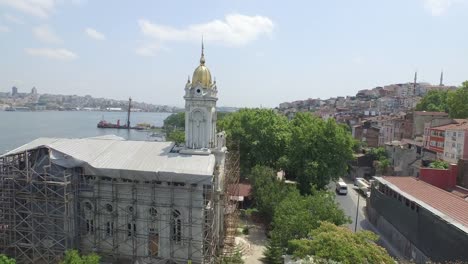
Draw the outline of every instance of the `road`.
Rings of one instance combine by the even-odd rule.
[[[348,195],[336,195],[336,200],[345,213],[347,215],[352,218],[352,223],[347,226],[354,231],[355,227],[356,213],[356,209],[358,202],[358,196],[359,198],[359,202],[357,226],[357,231],[364,230],[368,230],[373,232],[379,235],[379,239],[376,243],[383,247],[384,247],[392,257],[399,259],[404,259],[401,253],[392,246],[366,218],[365,209],[366,204],[366,200],[364,196],[359,193],[357,187],[350,181],[345,181],[348,186]],[[328,184],[333,191],[335,190],[335,183]]]
[[[369,222],[366,220],[364,209],[365,211],[366,202],[365,197],[357,192],[357,188],[351,183],[347,183],[348,187],[348,195],[336,195],[336,201],[338,202],[345,213],[348,216],[352,219],[352,223],[347,226],[354,231],[355,227],[356,215],[356,209],[359,197],[359,202],[357,232],[364,229],[368,229]]]

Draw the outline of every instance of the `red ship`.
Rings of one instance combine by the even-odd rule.
[[[145,128],[137,126],[135,127],[131,127],[130,122],[131,103],[132,99],[130,97],[129,99],[129,103],[127,115],[127,124],[123,125],[120,124],[120,119],[119,121],[118,119],[116,124],[108,122],[105,120],[101,120],[97,125],[98,128],[103,128],[122,129],[131,129],[142,130]]]

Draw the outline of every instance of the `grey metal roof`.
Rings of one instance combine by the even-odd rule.
[[[141,172],[154,175],[160,172],[164,172],[172,174],[185,174],[211,177],[214,171],[215,161],[214,155],[188,155],[170,152],[174,146],[174,142],[129,141],[110,137],[100,138],[67,139],[59,138],[39,138],[7,153],[1,156],[6,156],[24,151],[41,147],[45,147],[51,150],[51,159],[57,160],[57,164],[68,167],[73,167],[79,164],[87,169],[86,173],[105,176],[117,177],[122,175],[123,171],[132,172]]]

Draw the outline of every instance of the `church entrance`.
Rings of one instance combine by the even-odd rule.
[[[155,233],[150,231],[148,243],[149,243],[148,246],[149,255],[152,256],[158,256],[159,246],[159,234]]]

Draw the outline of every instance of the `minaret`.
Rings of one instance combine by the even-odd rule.
[[[441,72],[440,78],[440,82],[439,86],[444,86],[443,81],[443,69]]]
[[[415,71],[414,79],[413,88],[413,96],[416,95],[416,91],[417,79],[417,71]]]

